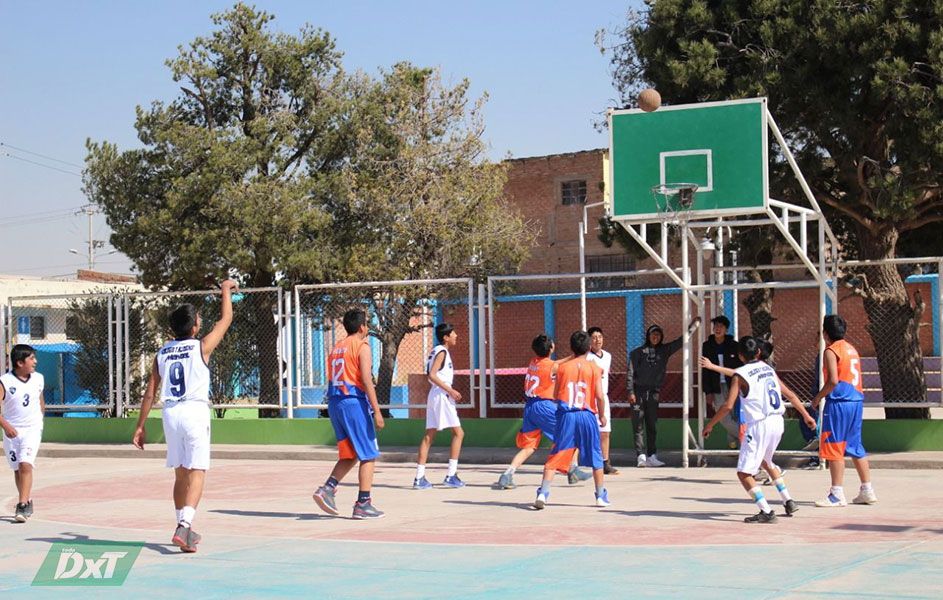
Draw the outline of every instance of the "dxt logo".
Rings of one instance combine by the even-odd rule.
[[[123,584],[142,547],[142,543],[90,542],[75,541],[67,544],[57,543],[51,548],[33,581],[33,586],[119,586]]]

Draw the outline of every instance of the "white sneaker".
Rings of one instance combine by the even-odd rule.
[[[540,491],[538,491],[534,505],[533,505],[536,510],[542,510],[546,505],[549,497],[549,493],[545,494]]]
[[[870,505],[875,504],[878,500],[876,495],[872,489],[870,490],[860,490],[859,494],[851,501],[855,504],[861,504]]]
[[[655,454],[647,458],[646,465],[648,467],[662,467],[667,464],[659,460]]]
[[[815,501],[815,506],[820,507],[843,507],[847,506],[847,502],[845,498],[836,496],[830,492],[826,497],[822,500]]]
[[[637,463],[637,467],[642,468],[647,466],[647,458],[645,454],[639,454],[638,456]]]

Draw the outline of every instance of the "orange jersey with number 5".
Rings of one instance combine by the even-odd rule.
[[[330,380],[328,394],[329,398],[353,397],[366,398],[362,383],[359,354],[361,349],[366,342],[355,336],[349,336],[336,344],[328,358],[327,367]]]
[[[557,373],[557,383],[560,395],[557,399],[572,409],[585,409],[597,413],[596,396],[596,385],[601,375],[601,369],[582,355],[560,363]]]
[[[548,357],[541,358],[537,356],[530,361],[525,375],[524,386],[524,395],[528,398],[534,398],[553,399],[555,380],[553,369],[556,363]]]
[[[851,344],[844,340],[838,340],[829,345],[826,350],[834,353],[837,358],[837,366],[838,382],[836,386],[826,399],[832,400],[859,401],[863,400],[863,389],[860,358],[858,352]],[[828,379],[827,366],[823,366],[823,381]]]

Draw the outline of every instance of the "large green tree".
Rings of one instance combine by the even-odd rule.
[[[305,283],[454,276],[513,270],[520,264],[527,245],[520,218],[502,202],[503,170],[485,160],[479,107],[467,98],[467,82],[445,87],[435,72],[402,64],[376,76],[344,72],[340,55],[329,33],[306,26],[293,35],[271,31],[272,16],[241,4],[212,18],[216,28],[208,37],[198,37],[167,63],[181,92],[174,101],[138,108],[136,126],[142,148],[122,151],[109,142],[89,142],[85,181],[88,197],[102,207],[114,232],[110,242],[133,260],[147,286],[176,290],[199,289],[228,275],[251,287]],[[276,404],[279,372],[275,349],[277,330],[270,306],[256,302],[253,306],[260,365],[260,402]],[[379,392],[387,398],[394,361],[404,329],[397,302],[378,302],[378,335],[384,342]]]
[[[940,185],[943,149],[943,2],[922,0],[835,2],[831,0],[656,0],[639,12],[632,12],[611,49],[615,85],[627,104],[640,87],[652,82],[670,104],[768,95],[772,110],[818,201],[829,209],[832,220],[843,220],[849,233],[845,250],[849,257],[868,259],[893,258],[904,247],[913,248],[906,238],[923,237],[943,219],[943,196]],[[869,318],[868,330],[877,352],[884,389],[896,391],[895,401],[926,401],[926,388],[917,331],[924,306],[920,297],[909,298],[900,272],[890,265],[864,268],[848,281],[862,298]],[[888,409],[888,416],[927,416],[927,411]]]

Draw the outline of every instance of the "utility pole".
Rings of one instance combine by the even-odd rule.
[[[85,214],[88,218],[88,246],[87,257],[89,270],[94,270],[96,250],[104,247],[105,241],[93,239],[93,216],[99,212],[92,204],[87,204],[79,209],[75,214],[78,215]],[[70,249],[69,251],[74,254],[80,254],[76,249]]]

